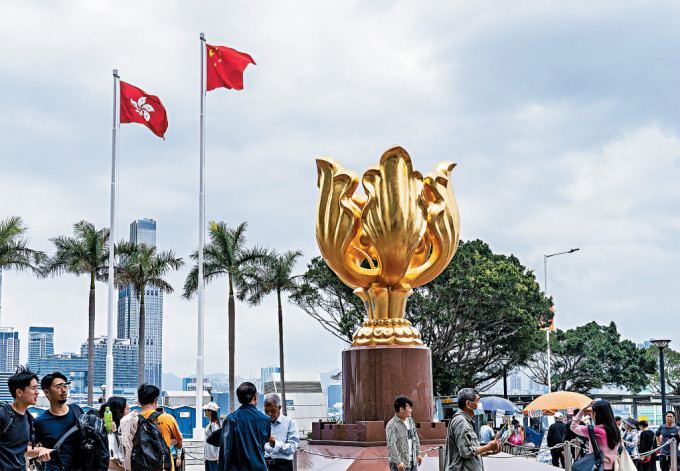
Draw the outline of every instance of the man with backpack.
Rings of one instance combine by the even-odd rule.
[[[41,382],[41,388],[49,400],[50,408],[35,419],[35,442],[47,448],[54,448],[60,438],[76,425],[78,419],[83,412],[77,404],[66,404],[68,397],[69,380],[60,372],[55,372],[44,376]],[[79,447],[79,434],[71,434],[60,446],[56,457],[46,463],[45,470],[70,470],[75,468],[73,461]]]
[[[38,377],[27,367],[20,366],[8,380],[9,391],[14,399],[12,403],[0,403],[0,469],[4,470],[21,471],[26,471],[26,458],[34,458],[40,455],[44,461],[48,461],[51,450],[32,446],[33,442],[34,420],[27,408],[36,404],[39,395],[38,386]]]
[[[174,470],[174,461],[170,452],[171,442],[175,441],[174,446],[177,451],[178,458],[181,457],[183,439],[175,418],[169,414],[157,411],[160,392],[157,387],[149,384],[141,384],[138,389],[138,400],[141,409],[139,414],[130,414],[121,421],[121,438],[126,454],[126,469],[139,470]]]

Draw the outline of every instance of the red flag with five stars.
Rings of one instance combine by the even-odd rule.
[[[120,83],[120,123],[139,123],[145,125],[156,135],[164,139],[164,135],[168,127],[167,113],[159,98],[156,96],[148,94],[141,89],[122,81]]]
[[[222,46],[213,46],[206,44],[208,57],[207,64],[207,91],[222,87],[239,90],[243,90],[243,75],[244,71],[249,64],[256,64],[250,55],[242,53],[230,48]]]

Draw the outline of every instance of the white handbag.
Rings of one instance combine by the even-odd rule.
[[[617,459],[614,467],[615,471],[637,471],[637,468],[624,445],[622,447],[622,453]]]

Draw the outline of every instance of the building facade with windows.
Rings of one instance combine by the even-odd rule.
[[[153,384],[162,389],[162,344],[163,322],[163,294],[156,286],[147,286],[144,293],[145,309],[145,347],[144,362],[145,366],[144,381]],[[139,339],[139,312],[140,302],[131,285],[119,289],[117,328],[118,327],[118,338],[130,340],[131,344],[136,347]],[[130,224],[130,242],[156,246],[156,222],[151,219],[139,219]]]
[[[114,378],[113,377],[114,389],[113,394],[135,394],[138,385],[137,378],[138,352],[136,343],[134,346],[129,339],[116,339],[113,346]],[[96,392],[106,382],[106,369],[107,337],[101,337],[94,340],[94,347],[93,384]],[[81,356],[87,358],[88,346],[86,341],[81,346]]]
[[[14,372],[19,364],[20,346],[19,333],[12,327],[0,327],[0,371],[9,372]]]
[[[54,327],[43,327],[29,326],[28,345],[28,366],[33,370],[37,370],[39,358],[54,354]]]

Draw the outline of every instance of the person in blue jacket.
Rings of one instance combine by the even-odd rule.
[[[271,418],[256,409],[258,395],[255,385],[249,382],[244,382],[238,387],[236,392],[238,400],[241,405],[238,409],[227,416],[222,425],[218,465],[218,469],[224,471],[234,470],[243,471],[267,471],[264,453],[265,446],[271,435]]]

